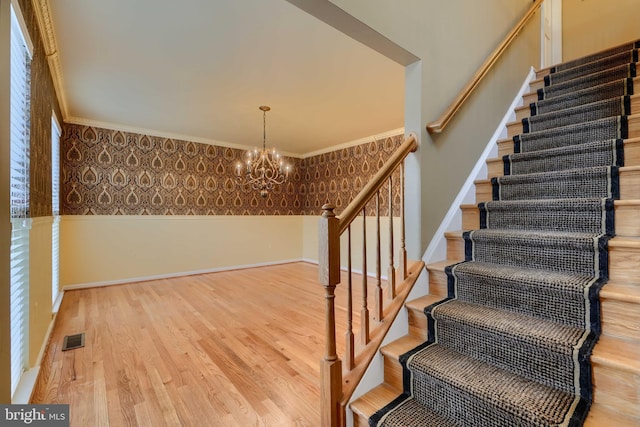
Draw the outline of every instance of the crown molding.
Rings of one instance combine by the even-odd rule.
[[[128,132],[158,137],[206,144],[243,150],[251,149],[254,147],[206,138],[168,132],[164,132],[151,129],[129,126],[106,122],[74,117],[68,117],[65,122],[71,124],[96,127],[118,131]],[[335,151],[370,142],[375,140],[384,139],[404,133],[404,128],[400,128],[366,137],[303,154],[278,151],[282,155],[287,157],[303,159],[330,152]]]
[[[32,0],[32,4],[34,8],[37,22],[40,31],[45,53],[52,78],[57,99],[63,116],[63,120],[67,120],[69,116],[67,99],[63,84],[64,80],[57,45],[54,27],[51,15],[49,0]]]
[[[124,125],[113,123],[94,120],[75,117],[68,117],[65,121],[66,123],[103,128],[112,130],[128,132],[164,138],[186,141],[231,148],[243,150],[253,149],[253,146],[244,145],[189,135],[167,132],[159,131],[151,129]],[[296,158],[303,158],[300,154],[278,151],[281,155]]]
[[[396,129],[373,135],[348,142],[343,143],[322,149],[303,154],[300,158],[307,158],[347,148],[371,142],[371,141],[383,139],[405,133],[405,127]]]

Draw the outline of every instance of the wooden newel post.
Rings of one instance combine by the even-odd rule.
[[[342,391],[342,367],[336,351],[335,308],[334,302],[335,298],[335,287],[340,281],[340,244],[339,221],[334,212],[335,206],[326,203],[322,208],[323,212],[319,227],[319,279],[325,289],[325,320],[326,324],[325,335],[325,355],[321,362],[321,427],[337,427],[341,421],[340,412],[340,403]]]

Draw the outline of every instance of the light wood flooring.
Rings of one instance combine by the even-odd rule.
[[[69,403],[72,426],[319,426],[319,363],[324,351],[324,291],[317,279],[317,266],[305,262],[284,265],[208,274],[65,292],[31,403]],[[61,352],[64,335],[86,332],[85,348]],[[337,290],[337,323],[345,324],[345,285]],[[344,352],[343,340],[338,336],[339,353]],[[354,297],[354,307],[361,297],[358,292]]]

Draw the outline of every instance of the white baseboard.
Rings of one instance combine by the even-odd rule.
[[[80,284],[66,285],[63,288],[62,292],[71,290],[118,285],[171,278],[211,273],[244,269],[277,265],[306,261],[304,262],[310,262],[300,258],[298,259],[292,259],[250,264],[232,266],[228,266],[215,268],[173,273],[149,276],[145,276],[108,281],[87,283]]]
[[[50,322],[36,360],[35,366],[22,374],[15,392],[12,398],[12,404],[26,404],[30,403],[33,394],[40,370],[40,367],[56,321],[57,313],[54,313],[51,322]]]

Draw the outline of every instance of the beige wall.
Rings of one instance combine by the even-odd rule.
[[[330,0],[336,5],[421,59],[421,63],[407,67],[406,80],[405,131],[419,133],[421,145],[413,164],[409,163],[408,174],[409,192],[416,192],[415,203],[410,195],[407,200],[415,205],[408,206],[409,226],[407,236],[412,257],[421,256],[473,166],[522,83],[531,66],[539,64],[540,54],[539,11],[517,38],[514,43],[442,134],[431,137],[424,129],[425,125],[439,116],[481,64],[531,5],[531,0],[487,0],[482,2],[463,0],[429,0],[398,2],[383,0]]]
[[[638,39],[640,39],[640,26],[637,19],[640,15],[640,2],[636,0],[618,0],[614,1],[606,0],[563,0],[563,60],[565,61],[573,59],[620,44]]]
[[[0,235],[0,326],[0,367],[0,404],[7,404],[11,402],[10,346],[10,277],[10,252],[11,230],[8,205],[10,205],[9,192],[9,176],[10,162],[9,155],[10,139],[9,134],[10,124],[10,64],[5,58],[10,58],[10,0],[0,0],[0,136],[0,186]]]
[[[60,225],[61,264],[60,279],[61,286],[123,281],[131,279],[174,274],[300,259],[302,255],[303,220],[301,216],[62,216]]]

